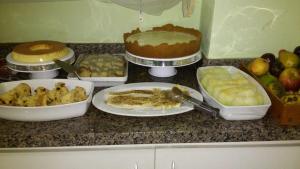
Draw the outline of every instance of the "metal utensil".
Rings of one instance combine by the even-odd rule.
[[[185,101],[195,106],[195,108],[200,109],[198,110],[204,111],[210,113],[216,118],[219,112],[219,109],[213,107],[204,102],[190,96],[183,92],[177,87],[173,87],[170,93],[172,98],[182,102]]]
[[[54,62],[64,70],[68,73],[74,73],[79,80],[82,80],[79,75],[78,76],[76,69],[77,71],[76,67],[66,62],[59,60],[55,59]]]

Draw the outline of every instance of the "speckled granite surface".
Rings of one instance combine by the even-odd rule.
[[[191,143],[214,142],[231,142],[254,141],[296,140],[300,140],[300,127],[286,127],[280,126],[272,119],[268,116],[260,120],[248,121],[227,121],[220,118],[216,119],[206,114],[196,110],[177,115],[162,117],[142,118],[118,116],[106,113],[96,109],[91,105],[89,110],[84,116],[70,119],[46,122],[20,122],[4,120],[0,119],[0,148],[25,147],[43,147],[66,146],[97,145],[138,144],[169,143]],[[195,78],[195,75],[197,67],[207,65],[239,65],[240,60],[203,60],[191,66],[178,68],[178,74],[171,78],[164,79],[151,77],[147,72],[147,68],[130,64],[129,69],[129,78],[127,83],[140,82],[148,82],[155,81],[177,83],[198,89],[198,85]],[[76,54],[83,53],[91,53],[95,52],[102,53],[117,53],[124,52],[124,48],[122,44],[70,44],[69,46],[74,49]],[[0,55],[4,56],[12,49],[11,45],[0,45]],[[101,90],[100,88],[95,90]]]

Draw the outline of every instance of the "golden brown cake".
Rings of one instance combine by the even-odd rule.
[[[142,32],[138,29],[133,31],[129,33],[124,33],[124,41],[126,50],[131,53],[139,56],[151,58],[176,58],[190,55],[196,53],[200,48],[201,36],[201,32],[195,29],[190,28],[186,28],[175,26],[171,24],[168,24],[161,27],[155,27],[151,30]]]
[[[26,63],[40,63],[52,61],[52,60],[61,58],[67,55],[69,52],[68,48],[63,43],[54,41],[33,41],[35,42],[30,42],[18,45],[13,49],[12,54],[12,58],[16,61]]]

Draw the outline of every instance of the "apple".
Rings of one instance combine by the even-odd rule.
[[[269,71],[269,67],[270,67],[268,60],[267,60],[263,58],[257,58],[253,60],[252,60],[248,66],[248,70],[252,73],[257,76],[261,76],[265,74]]]
[[[279,76],[279,80],[284,87],[287,91],[297,91],[300,87],[300,76],[299,71],[295,68],[286,68],[281,72]]]

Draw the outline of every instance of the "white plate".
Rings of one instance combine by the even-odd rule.
[[[195,63],[202,59],[201,51],[194,54],[188,56],[175,58],[169,58],[165,59],[157,58],[148,58],[134,55],[128,52],[126,52],[125,58],[130,62],[138,65],[150,67],[154,68],[157,67],[180,67],[190,65]]]
[[[94,89],[93,83],[85,81],[74,80],[60,79],[38,79],[34,80],[26,80],[9,82],[1,83],[0,86],[0,93],[5,92],[13,88],[17,85],[21,83],[26,83],[31,86],[32,90],[40,86],[50,89],[52,89],[57,82],[64,82],[69,89],[73,89],[77,86],[83,87],[86,91],[88,98],[84,101],[67,104],[50,106],[32,107],[26,107],[8,106],[0,105],[0,118],[9,120],[24,121],[46,121],[63,119],[81,116],[85,114],[91,102],[92,98],[93,89]]]
[[[22,66],[41,66],[55,64],[55,62],[51,61],[46,62],[34,63],[26,63],[17,61],[12,58],[12,54],[10,52],[7,56],[6,61],[7,59],[7,63],[8,62],[15,65]],[[62,61],[65,61],[70,59],[74,56],[74,52],[71,48],[67,48],[69,51],[69,53],[65,56],[59,59]]]
[[[131,53],[127,51],[125,52],[129,55],[140,59],[151,61],[180,61],[192,58],[196,56],[197,55],[201,55],[200,49],[199,51],[198,51],[193,54],[181,57],[169,58],[154,58],[139,56]]]
[[[170,89],[174,86],[176,85],[174,84],[166,83],[148,82],[144,82],[146,83],[135,83],[122,85],[109,88],[103,90],[97,93],[94,97],[92,101],[93,105],[100,110],[113,114],[126,116],[145,117],[163,116],[172,115],[183,113],[188,111],[193,110],[193,106],[187,104],[183,104],[181,107],[177,108],[163,110],[151,109],[132,109],[118,108],[110,106],[105,103],[106,99],[108,93],[114,91],[114,92],[119,91],[123,91],[137,89],[148,89],[159,88],[163,90]],[[182,86],[188,90],[191,96],[200,100],[204,100],[201,94],[197,91],[193,89],[186,87]]]
[[[204,67],[199,67],[197,70],[197,80],[199,84],[200,89],[205,101],[210,105],[216,108],[220,108],[220,116],[227,120],[251,120],[260,119],[266,115],[267,111],[271,105],[271,101],[269,97],[261,85],[254,79],[249,75],[242,71],[232,66],[208,66]],[[222,67],[226,69],[230,72],[239,72],[251,82],[256,85],[258,90],[263,94],[265,103],[263,105],[247,106],[228,106],[224,105],[217,100],[208,93],[204,88],[200,82],[200,72],[206,69],[215,68],[217,67]]]

